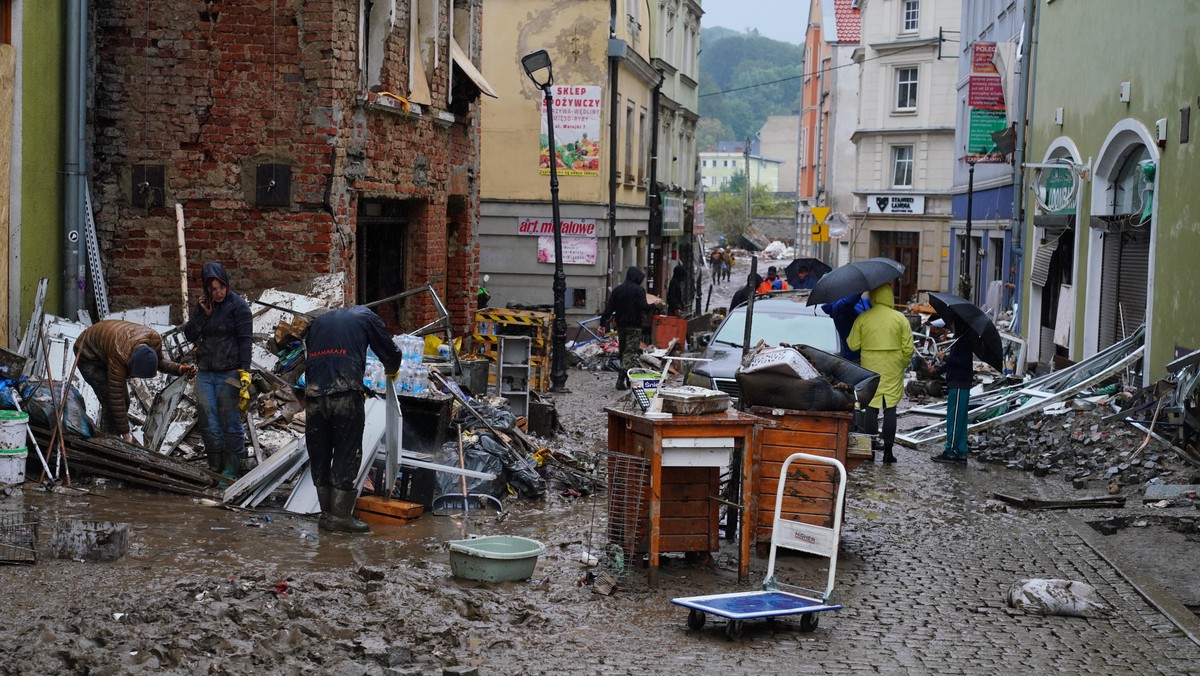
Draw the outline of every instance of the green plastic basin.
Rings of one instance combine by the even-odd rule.
[[[487,536],[474,539],[449,541],[451,569],[454,576],[463,579],[488,582],[502,582],[528,579],[532,576],[538,559],[545,549],[541,542],[518,536]]]

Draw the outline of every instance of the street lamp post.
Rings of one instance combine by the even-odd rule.
[[[543,91],[546,110],[549,154],[550,186],[552,209],[555,268],[552,290],[554,297],[554,318],[552,331],[551,380],[550,392],[567,392],[566,383],[567,379],[565,357],[566,327],[565,308],[565,295],[566,287],[563,260],[556,149],[553,118],[553,98],[551,90],[553,83],[552,62],[545,49],[530,53],[521,59],[522,66],[533,84]],[[544,77],[542,81],[538,76],[544,71]]]
[[[965,237],[962,247],[962,269],[960,285],[960,296],[972,301],[971,255],[970,255],[972,228],[973,188],[974,172],[977,159],[968,154],[965,159],[968,165],[968,183],[965,232]]]

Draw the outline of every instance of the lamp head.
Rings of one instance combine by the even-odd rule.
[[[528,54],[521,59],[522,66],[530,80],[540,89],[545,89],[553,84],[552,63],[547,51],[543,49]]]

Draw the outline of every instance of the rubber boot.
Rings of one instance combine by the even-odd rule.
[[[882,462],[885,464],[892,464],[897,462],[897,458],[894,456],[891,448],[885,448],[883,457]]]
[[[625,390],[629,389],[629,380],[627,372],[623,370],[619,372],[616,388],[618,390]]]
[[[222,474],[232,480],[238,479],[239,456],[244,449],[240,448],[228,449],[226,450],[223,457],[224,463]]]
[[[355,533],[370,533],[370,528],[368,524],[354,517],[352,513],[357,495],[356,491],[351,490],[331,489],[331,516],[326,519],[325,530],[334,532]]]
[[[207,458],[208,468],[215,473],[220,473],[222,470],[222,454],[219,452],[207,451]]]
[[[320,530],[329,530],[327,522],[332,515],[332,486],[317,486],[316,491],[320,508],[320,514],[318,522],[318,526]]]

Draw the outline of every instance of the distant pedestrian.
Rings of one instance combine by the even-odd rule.
[[[815,278],[811,275],[809,266],[805,265],[800,265],[797,270],[797,283],[794,288],[800,290],[811,290],[815,284]]]
[[[606,327],[611,323],[615,324],[618,332],[618,340],[621,362],[616,389],[621,390],[628,389],[630,384],[628,370],[638,367],[641,348],[643,323],[647,312],[652,311],[655,307],[642,284],[645,278],[644,273],[635,266],[630,266],[627,271],[625,281],[613,289],[609,297],[604,311],[601,316],[601,326]]]
[[[709,259],[712,275],[713,284],[719,284],[722,277],[722,270],[724,262],[724,250],[721,248],[715,248],[712,252]]]
[[[757,292],[761,294],[768,293],[774,290],[787,290],[790,288],[786,281],[779,277],[776,266],[768,266],[766,279],[761,282],[758,287]]]
[[[937,356],[943,361],[937,370],[945,375],[948,391],[946,417],[946,438],[943,452],[931,457],[934,462],[949,463],[953,462],[966,463],[968,456],[968,413],[970,390],[973,384],[974,371],[970,336],[959,320],[954,319],[954,331],[956,338],[948,353],[939,352]]]
[[[748,302],[751,295],[755,293],[757,288],[763,281],[761,276],[754,272],[747,274],[747,284],[739,289],[733,296],[729,307],[730,311]]]
[[[866,425],[870,434],[878,433],[879,411],[883,411],[882,441],[884,453],[883,463],[896,463],[893,450],[896,428],[896,407],[904,395],[904,373],[914,353],[911,325],[906,317],[894,309],[895,302],[891,285],[885,284],[870,290],[871,307],[858,316],[847,339],[847,346],[852,350],[861,350],[861,366],[880,375],[880,381],[874,397],[867,408]]]
[[[366,367],[366,352],[369,346],[383,364],[390,387],[403,359],[381,319],[371,310],[361,305],[327,311],[313,319],[303,333],[306,350],[305,394],[306,444],[321,512],[319,527],[328,531],[358,533],[369,531],[369,526],[352,515],[358,492],[356,482],[362,459],[362,443],[365,420],[363,377]]]
[[[141,324],[120,320],[102,320],[85,329],[74,342],[73,350],[78,359],[78,369],[96,394],[101,406],[101,431],[118,436],[128,442],[133,441],[128,417],[129,397],[127,382],[130,378],[151,378],[160,372],[172,375],[195,375],[196,368],[171,361],[162,354],[161,337],[158,332]]]
[[[667,305],[668,315],[673,316],[680,316],[686,308],[684,297],[684,289],[687,283],[687,271],[682,263],[677,263],[673,270],[672,276],[669,283],[666,297]]]
[[[725,282],[729,282],[731,278],[731,274],[734,263],[734,256],[732,248],[728,248],[725,253],[724,258],[723,273]]]

